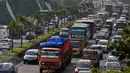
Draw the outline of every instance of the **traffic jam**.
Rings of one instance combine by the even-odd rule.
[[[37,73],[52,73],[54,69],[56,72],[57,73],[62,73],[63,69],[64,70],[70,65],[73,58],[80,58],[77,63],[73,66],[74,68],[73,73],[92,73],[91,70],[92,68],[96,68],[100,69],[101,60],[104,60],[104,54],[107,54],[107,58],[105,59],[105,63],[103,67],[102,73],[103,73],[106,71],[117,70],[115,71],[121,72],[125,69],[124,68],[122,65],[122,61],[119,61],[117,57],[113,55],[114,50],[111,50],[107,49],[107,45],[115,41],[123,39],[122,34],[122,30],[127,26],[129,13],[129,5],[125,4],[121,3],[123,2],[118,2],[114,4],[116,5],[109,3],[105,4],[104,8],[94,14],[90,14],[86,17],[82,17],[82,18],[75,21],[71,28],[61,28],[59,35],[49,37],[46,41],[40,43],[39,49],[31,49],[27,50],[23,58],[23,63],[26,64],[38,64],[39,68],[39,72]],[[2,63],[4,64],[0,64],[1,69],[5,67],[4,65],[6,65],[8,67],[14,66],[11,64]],[[15,68],[12,68],[12,71],[18,73],[18,70],[15,70]],[[49,72],[45,72],[45,70],[52,70]]]

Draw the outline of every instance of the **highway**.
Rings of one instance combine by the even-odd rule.
[[[22,64],[19,68],[18,66],[18,73],[39,73],[39,66],[37,65],[26,64]],[[73,73],[74,69],[74,64],[75,66],[80,58],[73,58],[70,65],[63,71],[61,72],[64,73]],[[103,71],[106,58],[107,58],[107,54],[104,54],[104,56],[103,60],[100,61],[100,68],[98,68],[102,71]]]

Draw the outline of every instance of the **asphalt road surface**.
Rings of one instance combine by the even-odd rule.
[[[18,69],[18,73],[39,73],[39,66],[37,65],[25,64],[23,64],[19,66]],[[79,59],[80,61],[80,58],[79,58],[73,58],[70,65],[63,71],[61,72],[64,73],[73,73],[74,71],[74,65],[76,65]],[[100,68],[99,69],[103,71],[105,63],[106,57],[107,59],[107,54],[104,54],[104,56],[103,60],[100,61]],[[46,71],[45,73],[47,73]]]

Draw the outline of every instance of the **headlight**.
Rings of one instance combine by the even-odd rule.
[[[43,62],[40,64],[44,65],[46,63]]]
[[[25,57],[24,55],[24,59],[27,59],[26,55]]]
[[[58,66],[60,64],[58,63],[54,63],[54,65]]]

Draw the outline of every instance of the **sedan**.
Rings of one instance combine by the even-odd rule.
[[[38,63],[38,49],[31,49],[27,50],[24,56],[24,65],[27,61],[27,63]]]
[[[122,68],[119,62],[107,62],[104,67],[106,69],[104,70],[108,72],[114,70],[115,72],[115,70],[119,72],[121,72],[123,70],[123,66]]]
[[[75,68],[74,73],[78,73],[80,71],[85,71],[83,70],[87,71],[91,71],[90,70],[92,66],[91,60],[84,59],[80,59],[77,64],[76,66],[75,64]]]
[[[117,41],[123,39],[121,35],[116,35],[112,37],[111,42]]]
[[[0,63],[0,73],[18,73],[18,68],[17,68],[11,63]]]
[[[119,62],[118,58],[114,56],[110,55],[110,57],[109,55],[106,61],[107,62]]]
[[[109,40],[99,40],[99,42],[97,44],[101,46],[104,53],[108,53],[107,47],[108,41]]]
[[[34,39],[36,36],[35,32],[27,32],[26,35],[26,39],[29,40]]]

